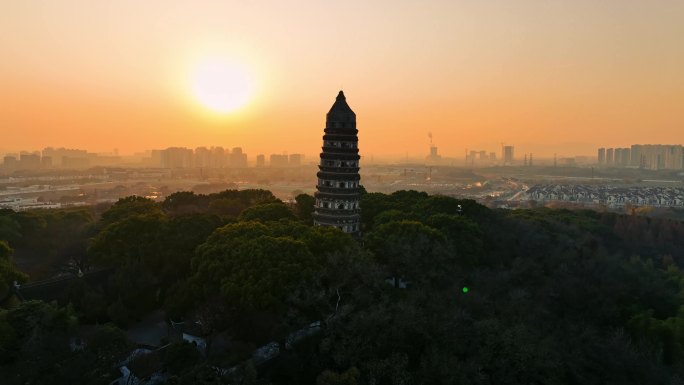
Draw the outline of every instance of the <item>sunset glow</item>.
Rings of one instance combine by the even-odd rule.
[[[25,0],[0,2],[0,153],[56,146],[128,153],[172,146],[242,146],[249,154],[292,152],[316,155],[320,148],[318,135],[330,97],[343,88],[358,115],[364,156],[424,158],[428,151],[428,131],[443,157],[461,157],[466,149],[498,151],[501,142],[516,146],[516,151],[544,157],[594,154],[597,146],[628,146],[634,143],[681,143],[684,122],[680,101],[684,100],[684,2],[672,0],[655,2],[531,1],[372,1],[325,2],[306,0],[295,3],[272,1],[260,4],[209,1],[169,3],[158,0],[99,2]]]
[[[212,59],[201,63],[195,70],[192,77],[192,93],[199,103],[210,110],[220,113],[227,113],[232,112],[246,104],[252,96],[253,90],[252,80],[246,70],[232,63],[218,59]]]

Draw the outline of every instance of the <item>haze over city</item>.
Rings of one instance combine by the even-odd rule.
[[[0,384],[5,385],[46,384],[173,385],[218,384],[266,385],[375,385],[684,384],[684,1],[590,0],[292,0],[145,0],[0,0]]]
[[[251,154],[288,152],[315,155],[319,149],[323,115],[336,91],[343,88],[360,119],[361,155],[367,158],[425,156],[431,131],[443,157],[461,157],[467,147],[499,152],[501,142],[516,145],[516,151],[549,158],[554,154],[595,156],[597,147],[627,147],[635,143],[681,144],[684,118],[680,111],[684,93],[684,3],[678,1],[536,2],[403,1],[289,2],[96,2],[74,1],[29,1],[0,3],[0,47],[5,59],[0,62],[0,153],[54,147],[83,148],[99,153],[117,149],[123,154],[173,146],[241,146]]]

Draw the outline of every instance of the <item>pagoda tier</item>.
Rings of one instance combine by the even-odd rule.
[[[358,235],[360,231],[360,187],[358,139],[356,125],[356,116],[347,103],[344,95],[341,90],[326,117],[326,126],[324,131],[322,152],[320,158],[317,187],[314,217],[314,225],[321,226],[335,226],[348,233]]]

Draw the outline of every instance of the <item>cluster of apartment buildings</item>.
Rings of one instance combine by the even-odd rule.
[[[303,162],[304,158],[304,154],[271,154],[269,158],[269,167],[287,167],[300,166]],[[256,167],[266,167],[266,162],[265,155],[261,154],[256,156]]]
[[[4,154],[2,166],[6,171],[23,170],[32,170],[56,168],[86,168],[96,166],[110,166],[119,163],[121,159],[116,152],[109,154],[100,154],[90,153],[85,150],[47,147],[41,151],[23,151],[17,154]]]
[[[237,147],[230,149],[225,149],[222,147],[199,147],[195,149],[180,147],[173,147],[162,150],[153,150],[151,153],[151,162],[149,165],[153,167],[170,168],[243,168],[248,167],[249,163],[247,154],[243,152],[242,147]],[[288,155],[272,154],[270,156],[268,166],[273,167],[301,166],[304,156],[301,154],[292,154]],[[262,154],[256,156],[255,167],[266,167],[266,156]]]
[[[599,166],[615,167],[628,167],[655,170],[684,170],[684,149],[682,145],[632,145],[631,148],[598,148],[598,162]]]
[[[637,206],[668,207],[684,207],[684,188],[676,187],[657,187],[635,186],[623,187],[600,185],[536,185],[529,188],[525,193],[526,200],[533,200],[543,202],[561,201],[588,204],[605,205],[612,208],[624,207],[627,203]]]
[[[193,149],[182,147],[172,147],[161,150],[151,150],[151,160],[149,166],[153,167],[170,168],[174,169],[181,168],[218,168],[231,167],[240,168],[247,167],[247,154],[244,154],[241,147],[236,147],[231,150],[220,147],[200,147]]]
[[[182,147],[171,147],[159,150],[154,150],[128,157],[120,157],[116,151],[110,154],[102,154],[90,153],[86,150],[48,147],[40,151],[23,151],[19,153],[3,155],[0,171],[11,172],[16,171],[62,169],[85,169],[98,166],[105,166],[110,167],[123,165],[156,168],[181,169],[194,168],[244,168],[250,166],[247,154],[239,147],[230,148],[216,147],[198,147],[194,149]],[[301,166],[305,157],[301,154],[273,154],[267,159],[265,155],[261,154],[256,156],[256,162],[250,164],[259,167],[282,167]]]

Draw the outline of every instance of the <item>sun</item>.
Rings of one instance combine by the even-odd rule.
[[[242,107],[248,103],[253,93],[253,81],[248,71],[237,63],[220,59],[210,59],[202,62],[196,66],[192,74],[191,81],[191,90],[193,95],[199,104],[212,111],[219,113],[230,113]]]

